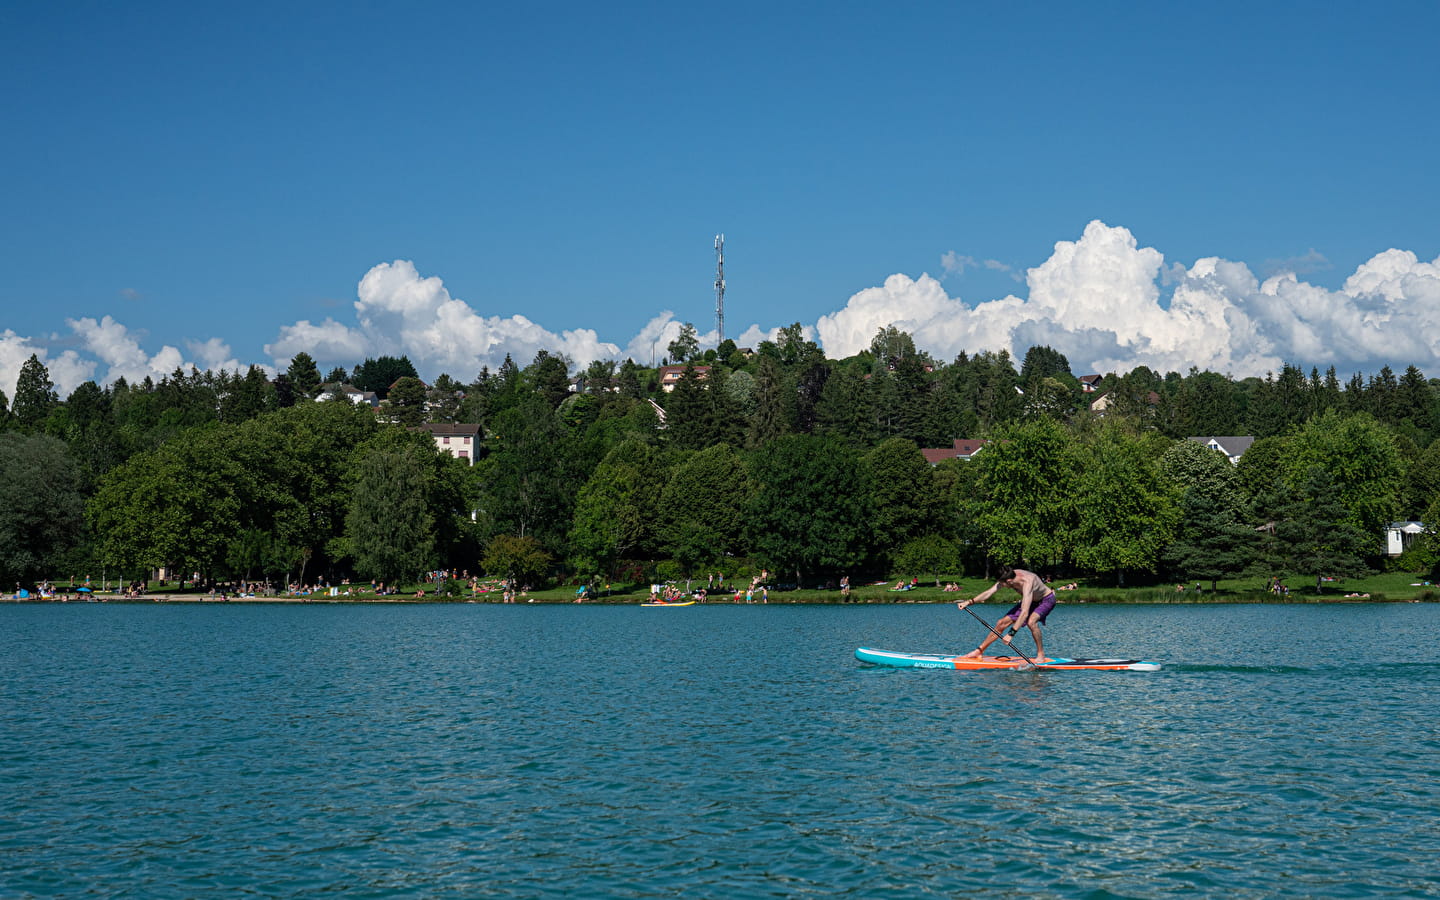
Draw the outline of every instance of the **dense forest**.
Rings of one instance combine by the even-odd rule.
[[[780,583],[820,584],[851,576],[982,574],[997,562],[1124,580],[1210,580],[1243,574],[1343,577],[1388,564],[1433,571],[1440,547],[1426,534],[1398,561],[1382,556],[1384,527],[1396,519],[1440,520],[1440,389],[1416,368],[1349,377],[1291,366],[1262,378],[1235,379],[1215,372],[1074,374],[1064,355],[1044,345],[1029,349],[1019,367],[1004,350],[933,360],[904,331],[883,328],[866,351],[844,360],[829,360],[796,324],[750,351],[728,342],[702,352],[690,325],[669,346],[666,360],[686,367],[671,391],[661,390],[658,369],[602,360],[576,372],[564,357],[542,351],[523,369],[510,359],[464,383],[446,374],[425,385],[407,359],[382,357],[322,374],[311,357],[299,353],[283,374],[177,371],[157,381],[82,384],[62,400],[37,357],[24,364],[12,399],[0,395],[0,576],[7,586],[75,575],[142,578],[162,568],[212,581],[263,580],[278,584],[354,579],[412,582],[434,568],[513,577],[531,584],[597,578],[633,581],[771,569]],[[478,423],[483,439],[472,465],[436,450],[424,423]],[[1237,465],[1189,437],[1231,435],[1256,437]],[[929,464],[920,448],[949,448],[957,438],[989,441],[972,459]],[[378,407],[329,396],[323,387],[343,383],[376,395]]]

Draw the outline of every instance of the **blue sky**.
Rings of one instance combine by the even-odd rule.
[[[835,357],[855,353],[882,324],[900,324],[937,357],[1047,343],[1068,355],[1076,371],[1209,368],[1243,377],[1290,362],[1349,372],[1412,364],[1440,376],[1440,250],[1437,4],[1056,4],[871,3],[585,4],[351,3],[18,3],[0,15],[3,211],[0,227],[0,389],[11,395],[18,365],[37,352],[61,388],[189,366],[282,366],[302,348],[328,368],[384,353],[407,353],[424,374],[468,378],[511,353],[523,366],[543,347],[581,363],[609,355],[648,363],[685,320],[714,331],[714,234],[726,233],[726,335],[748,343],[797,320]]]

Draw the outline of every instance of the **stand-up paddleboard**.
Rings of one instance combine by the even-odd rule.
[[[889,667],[940,668],[967,670],[1009,670],[1030,668],[1030,664],[1022,657],[990,656],[977,659],[958,656],[899,652],[859,647],[854,656],[862,662]],[[1159,671],[1161,664],[1143,660],[1098,658],[1088,659],[1055,658],[1033,667],[1038,670],[1100,670]]]
[[[692,600],[691,601],[675,602],[643,602],[639,605],[643,607],[680,607],[693,605],[697,602]]]

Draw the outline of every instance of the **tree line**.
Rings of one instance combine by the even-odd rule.
[[[133,384],[85,382],[62,401],[37,357],[23,365],[13,400],[0,395],[0,571],[7,583],[104,571],[134,579],[162,567],[212,580],[410,580],[434,568],[515,577],[533,584],[556,578],[644,580],[769,569],[800,585],[853,576],[981,574],[996,562],[1119,579],[1215,579],[1247,573],[1344,577],[1382,564],[1383,528],[1397,518],[1440,518],[1440,391],[1414,367],[1340,381],[1334,372],[1285,365],[1279,373],[1237,380],[1214,372],[1156,373],[1143,366],[1082,381],[1053,347],[1031,347],[1018,368],[1005,350],[933,360],[898,328],[880,329],[868,349],[846,359],[828,360],[797,323],[749,352],[730,341],[704,352],[687,324],[662,361],[686,367],[671,392],[659,389],[659,369],[600,360],[578,371],[561,355],[542,351],[523,369],[511,359],[462,383],[446,374],[425,385],[407,358],[381,357],[323,375],[303,352],[281,374],[183,371]],[[484,440],[473,466],[436,450],[424,422],[479,423]],[[919,448],[949,446],[959,437],[990,441],[974,458],[929,465]],[[1236,466],[1189,436],[1248,435],[1258,438]],[[344,383],[377,395],[380,408],[320,397],[322,386]],[[1432,571],[1438,552],[1427,534],[1400,564]]]

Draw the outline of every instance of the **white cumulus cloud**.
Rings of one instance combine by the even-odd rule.
[[[1142,364],[1159,371],[1215,370],[1236,377],[1266,374],[1287,363],[1353,372],[1415,364],[1428,373],[1440,372],[1440,260],[1425,261],[1409,250],[1387,249],[1359,265],[1338,290],[1310,283],[1303,276],[1329,263],[1315,250],[1275,270],[1273,261],[1262,264],[1260,276],[1247,263],[1206,256],[1186,265],[1144,245],[1126,228],[1092,221],[1075,240],[1058,241],[1044,260],[1024,271],[1024,293],[971,303],[949,294],[939,278],[896,274],[855,294],[802,330],[835,359],[865,350],[878,330],[892,325],[913,334],[917,344],[939,358],[1005,349],[1019,360],[1032,345],[1046,344],[1067,355],[1076,374],[1127,371]],[[684,324],[670,309],[653,314],[630,338],[612,344],[588,326],[556,331],[519,314],[489,316],[450,294],[439,276],[422,276],[409,260],[374,265],[358,282],[351,321],[341,317],[283,325],[264,351],[280,370],[302,349],[324,366],[351,366],[368,357],[406,354],[427,379],[444,372],[466,381],[483,367],[497,368],[507,354],[522,367],[541,349],[566,355],[578,369],[599,358],[659,363]],[[179,368],[243,370],[250,362],[219,338],[181,341],[187,352],[166,344],[150,353],[143,338],[111,316],[67,320],[73,336],[24,337],[11,330],[0,331],[0,387],[11,399],[21,365],[33,354],[45,363],[61,397],[91,377],[105,383],[166,377]],[[1017,268],[951,251],[941,258],[942,276],[980,267],[1020,274]],[[730,336],[742,347],[776,339],[780,323],[754,323]],[[702,346],[714,346],[718,336],[713,329],[698,334]]]
[[[1159,371],[1187,371],[1193,366],[1244,377],[1276,370],[1284,363],[1373,371],[1386,364],[1411,364],[1434,370],[1440,358],[1440,262],[1422,262],[1410,251],[1387,250],[1361,265],[1338,292],[1302,281],[1292,269],[1260,282],[1246,264],[1210,257],[1187,266],[1167,263],[1158,249],[1140,246],[1130,230],[1093,221],[1076,241],[1057,241],[1049,258],[1026,273],[1027,298],[1011,296],[970,306],[948,295],[935,278],[893,275],[881,286],[858,291],[840,310],[821,317],[816,326],[827,355],[844,357],[865,348],[878,329],[892,324],[913,334],[919,346],[944,359],[965,352],[1006,349],[1019,359],[1032,345],[1047,344],[1067,355],[1075,372],[1125,371],[1143,364]],[[947,268],[955,268],[964,258],[947,254]]]
[[[407,355],[428,378],[445,371],[463,380],[473,377],[482,366],[498,367],[508,353],[519,366],[527,365],[540,349],[564,354],[581,368],[596,359],[616,357],[619,347],[599,340],[596,331],[582,328],[555,333],[519,314],[508,317],[482,315],[464,301],[452,297],[438,276],[421,277],[411,261],[399,260],[374,266],[360,281],[354,306],[358,323],[354,328],[329,319],[317,326],[305,320],[282,328],[278,339],[264,348],[282,368],[302,349],[323,364],[354,364],[367,357]]]
[[[65,350],[57,356],[51,356],[48,349],[29,338],[18,335],[10,328],[0,333],[0,390],[5,394],[7,406],[14,401],[16,387],[21,369],[32,355],[45,365],[59,397],[64,398],[77,386],[92,377],[95,366],[95,362],[82,358],[75,350]]]

